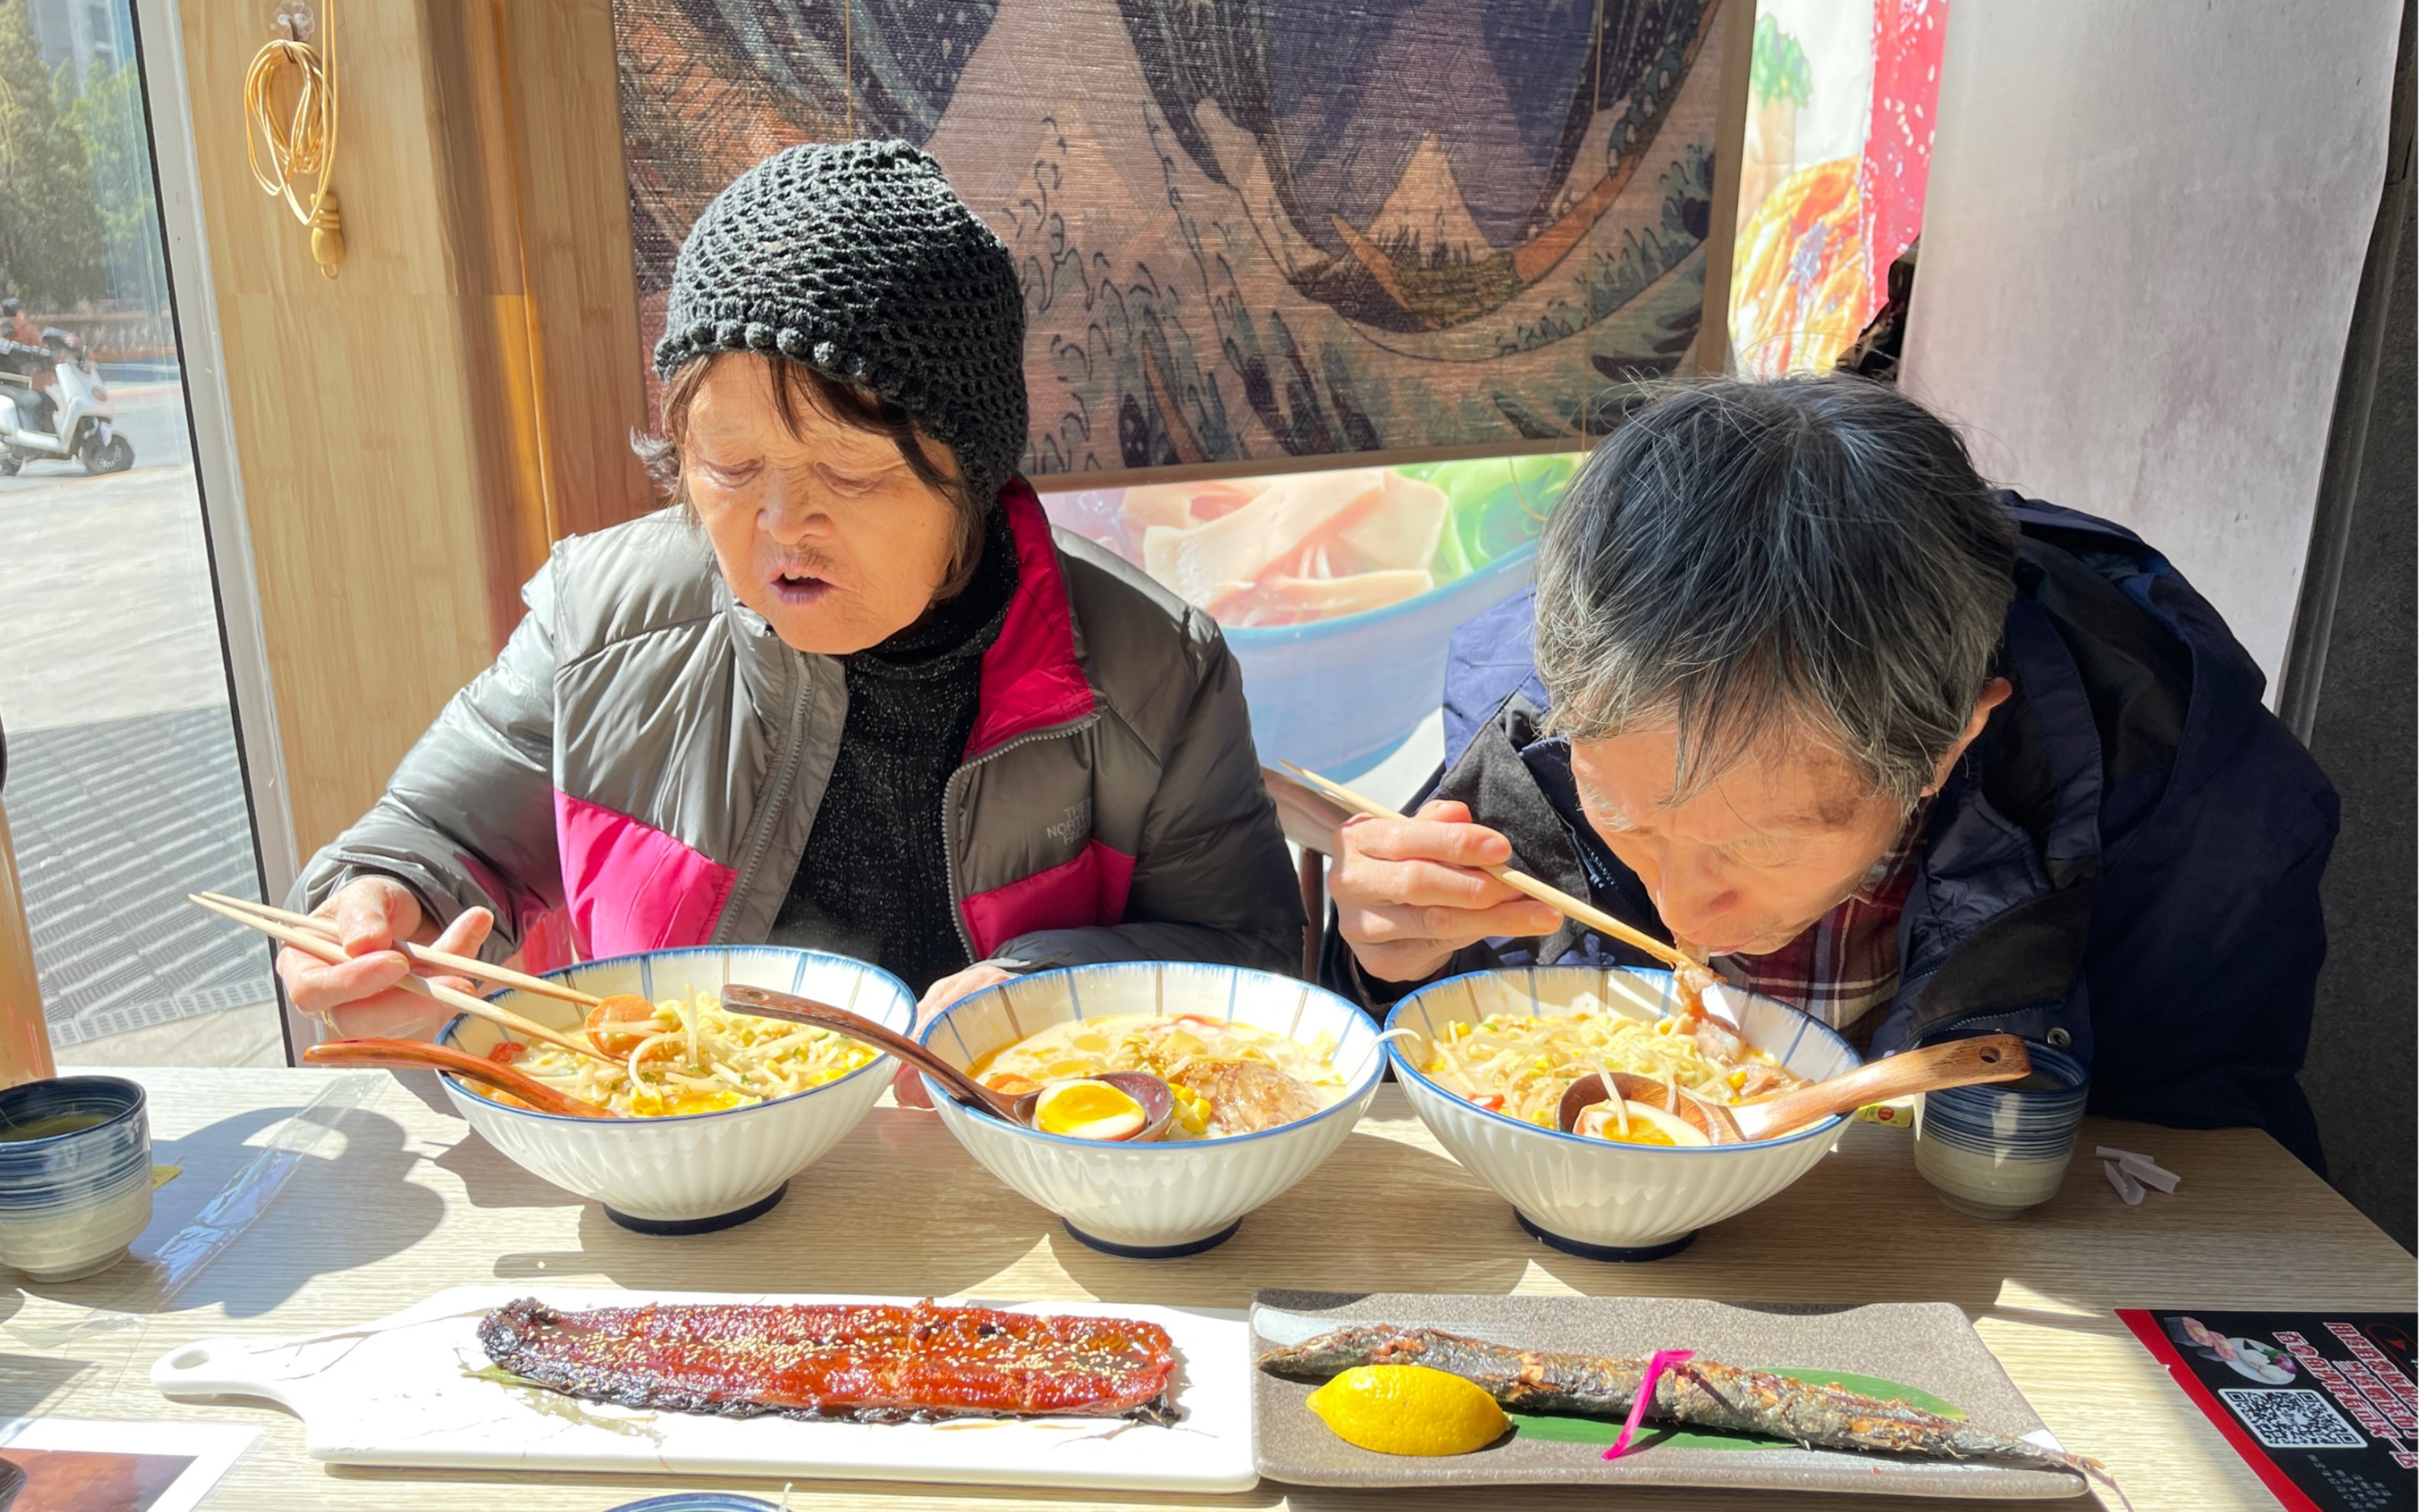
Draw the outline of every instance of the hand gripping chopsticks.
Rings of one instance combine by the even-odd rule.
[[[582,1037],[562,1033],[489,1001],[408,973],[397,985],[531,1040],[535,1040],[609,1064],[622,1064]],[[349,958],[343,947],[333,936],[290,925],[251,910],[264,908],[260,903],[237,906],[199,895],[187,895],[194,904],[256,930],[329,964],[341,964]],[[450,969],[464,969],[452,964],[465,959],[416,947],[404,947],[408,958]],[[489,976],[495,968],[471,962],[480,976]],[[561,996],[561,991],[551,991],[549,995]]]
[[[1478,867],[1529,897],[1551,907],[1567,918],[1637,949],[1679,970],[1703,974],[1705,967],[1678,949],[1541,880],[1506,865]],[[1284,770],[1349,810],[1367,816],[1388,819],[1405,817],[1398,811],[1294,764],[1280,762]]]
[[[391,947],[415,963],[592,1009],[600,1005],[603,999],[562,982],[523,973],[471,957],[466,957],[405,941],[397,941]],[[215,904],[275,921],[341,943],[335,925],[330,919],[231,896],[207,892],[190,896],[206,905]]]

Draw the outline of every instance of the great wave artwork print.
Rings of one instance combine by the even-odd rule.
[[[657,337],[676,248],[719,186],[769,152],[795,143],[888,134],[925,147],[1016,256],[1029,307],[1030,474],[1047,475],[1528,442],[1545,447],[1604,432],[1628,384],[1692,370],[1702,308],[1722,68],[1718,0],[615,0],[624,130],[644,340]]]

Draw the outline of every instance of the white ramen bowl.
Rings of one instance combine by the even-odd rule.
[[[440,1078],[458,1112],[494,1147],[534,1175],[573,1193],[601,1202],[614,1221],[643,1233],[700,1233],[747,1221],[778,1203],[790,1179],[825,1154],[864,1117],[888,1084],[894,1061],[879,1055],[871,1063],[823,1086],[757,1104],[710,1113],[604,1120],[551,1114],[501,1104],[442,1072]],[[656,1003],[736,983],[761,986],[845,1007],[905,1034],[913,1025],[916,1000],[900,980],[867,964],[837,956],[768,946],[732,946],[655,951],[577,964],[546,975],[598,997],[629,993]],[[542,1025],[578,1032],[585,1012],[573,1004],[515,989],[494,1000]],[[462,1014],[444,1026],[438,1039],[483,1057],[506,1036],[493,1025]]]
[[[1597,1260],[1648,1260],[1676,1253],[1702,1227],[1735,1215],[1773,1196],[1805,1175],[1835,1147],[1843,1120],[1837,1116],[1776,1139],[1734,1146],[1675,1148],[1628,1145],[1566,1134],[1479,1107],[1421,1073],[1427,1044],[1388,1041],[1388,1052],[1417,1114],[1453,1158],[1512,1204],[1522,1227],[1553,1247]],[[1388,1019],[1388,1029],[1407,1026],[1435,1039],[1453,1021],[1475,1023],[1493,1012],[1532,1017],[1564,1012],[1585,993],[1606,1008],[1652,1022],[1671,1004],[1670,974],[1660,971],[1545,967],[1466,975],[1433,984],[1402,999]],[[1726,990],[1725,1000],[1739,1007],[1738,1026],[1751,1048],[1771,1052],[1787,1070],[1811,1080],[1838,1075],[1861,1064],[1857,1053],[1833,1030],[1794,1009],[1770,999]]]
[[[1330,1035],[1337,1044],[1333,1063],[1353,1077],[1340,1101],[1311,1118],[1263,1132],[1210,1140],[1143,1144],[1102,1142],[1045,1134],[967,1109],[927,1076],[925,1085],[944,1123],[974,1158],[1003,1183],[1061,1218],[1074,1238],[1110,1254],[1151,1259],[1197,1253],[1232,1237],[1245,1215],[1296,1185],[1346,1138],[1373,1098],[1386,1070],[1375,1026],[1365,1012],[1337,995],[1293,978],[1224,966],[1180,963],[1129,963],[1078,967],[1016,978],[954,1004],[927,1027],[921,1039],[940,1058],[964,1070],[998,1049],[1064,1022],[1121,1015],[1189,1013],[1250,1025],[1305,1041]]]

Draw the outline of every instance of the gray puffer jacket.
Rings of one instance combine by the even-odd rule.
[[[727,588],[703,535],[670,510],[561,544],[523,594],[529,610],[495,664],[457,695],[402,763],[373,810],[311,860],[296,888],[295,907],[313,908],[349,879],[373,872],[400,879],[440,920],[481,904],[499,920],[486,955],[534,966],[707,942],[766,940],[807,842],[848,715],[843,669],[835,658],[791,650]],[[1237,666],[1213,622],[1109,553],[1051,529],[1030,487],[1015,479],[1000,497],[1018,546],[1019,583],[998,639],[984,657],[976,728],[945,792],[943,819],[951,892],[970,958],[1027,969],[1128,959],[1186,959],[1290,972],[1298,965],[1304,918],[1280,825],[1261,780]]]

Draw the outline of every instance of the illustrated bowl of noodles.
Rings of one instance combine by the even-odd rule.
[[[1529,585],[1539,531],[1578,470],[1578,452],[1052,493],[1044,500],[1052,521],[1113,551],[1218,623],[1244,675],[1257,746],[1346,779],[1385,759],[1436,708],[1451,634],[1464,623]]]
[[[1164,1257],[1201,1252],[1233,1235],[1245,1215],[1292,1188],[1338,1148],[1359,1120],[1386,1071],[1381,1037],[1367,1014],[1342,998],[1294,978],[1223,966],[1178,963],[1124,963],[1036,973],[985,990],[950,1006],[921,1036],[929,1050],[996,1089],[1015,1095],[1039,1090],[1034,1129],[966,1109],[927,1076],[926,1087],[945,1124],[976,1160],[1007,1186],[1060,1217],[1075,1238],[1102,1251],[1135,1257]],[[1113,1142],[1121,1122],[1099,1077],[1111,1072],[1149,1072],[1165,1079],[1176,1096],[1176,1116],[1154,1143]]]
[[[532,1174],[579,1196],[600,1201],[617,1224],[652,1234],[702,1232],[754,1218],[779,1202],[789,1181],[835,1146],[869,1111],[890,1080],[891,1059],[852,1040],[804,1026],[726,1011],[720,995],[731,983],[754,985],[840,1005],[906,1034],[914,1025],[915,997],[899,980],[860,961],[769,945],[666,949],[578,964],[547,975],[601,998],[634,995],[655,1005],[653,1018],[618,1023],[602,1038],[611,1060],[515,1041],[488,1021],[458,1016],[438,1038],[470,1054],[504,1060],[552,1088],[625,1116],[606,1120],[544,1113],[441,1072],[440,1079],[459,1114],[493,1146]],[[496,1001],[542,1025],[582,1036],[587,1014],[571,1003],[514,990]]]
[[[1513,1206],[1521,1226],[1550,1245],[1591,1258],[1643,1261],[1677,1252],[1701,1229],[1764,1202],[1807,1174],[1834,1146],[1843,1120],[1833,1117],[1774,1139],[1717,1146],[1669,1112],[1684,1093],[1726,1104],[1745,1103],[1854,1069],[1861,1057],[1838,1034],[1787,1005],[1719,986],[1710,990],[1702,1015],[1683,1010],[1666,971],[1544,967],[1451,977],[1405,996],[1389,1015],[1388,1054],[1418,1116],[1456,1160]],[[1564,1093],[1575,1081],[1626,1072],[1662,1085],[1652,1094],[1588,1107],[1574,1133],[1560,1132],[1558,1118]]]

